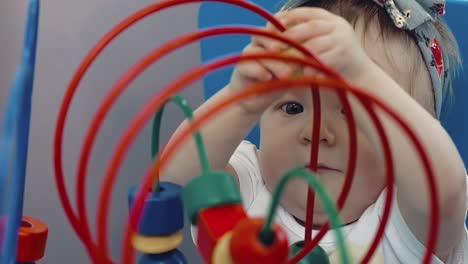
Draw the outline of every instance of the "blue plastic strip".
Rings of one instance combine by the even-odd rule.
[[[13,132],[9,137],[17,142],[11,141],[4,145],[10,146],[16,142],[16,149],[14,157],[13,180],[13,184],[9,199],[10,205],[8,209],[8,221],[5,238],[3,245],[3,257],[0,262],[6,264],[11,264],[16,262],[16,257],[19,227],[21,223],[25,183],[26,173],[26,167],[28,152],[31,105],[35,66],[37,42],[37,36],[39,20],[39,0],[30,0],[25,35],[23,51],[21,64],[12,87],[10,100],[7,105],[8,125],[13,125],[10,127],[4,127],[5,131]],[[1,155],[9,152],[2,149]],[[1,161],[8,160],[8,157],[2,157]],[[14,134],[14,138],[10,137]]]

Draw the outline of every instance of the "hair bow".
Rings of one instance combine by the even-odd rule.
[[[441,36],[434,24],[429,22],[435,22],[440,16],[445,14],[445,0],[373,0],[378,4],[384,8],[389,15],[396,27],[407,30],[413,34],[420,49],[429,71],[433,86],[434,101],[436,115],[440,117],[444,92],[448,84],[448,71],[447,67],[448,63],[448,55],[444,52],[445,48]]]

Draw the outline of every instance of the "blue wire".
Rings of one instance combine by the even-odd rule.
[[[23,205],[28,151],[32,93],[33,88],[36,54],[39,13],[39,0],[29,0],[29,7],[22,58],[22,62],[17,74],[11,90],[12,95],[8,105],[7,114],[11,114],[8,125],[13,124],[12,119],[17,121],[17,127],[5,127],[4,130],[15,131],[16,149],[13,174],[13,187],[9,199],[10,204],[8,216],[8,223],[3,248],[3,257],[0,262],[3,264],[12,264],[16,262],[16,257],[19,227],[21,222]],[[11,141],[5,144],[11,146]],[[2,149],[1,155],[5,153]],[[12,135],[10,134],[10,141]]]

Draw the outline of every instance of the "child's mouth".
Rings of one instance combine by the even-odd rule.
[[[319,164],[318,163],[316,172],[318,173],[331,172],[341,172],[341,170],[337,169],[327,165],[323,164]],[[308,164],[304,166],[307,168],[310,168],[310,165]]]

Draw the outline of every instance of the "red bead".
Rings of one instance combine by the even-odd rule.
[[[231,205],[227,205],[208,208],[201,211],[198,216],[198,220],[197,246],[201,255],[205,260],[206,262],[211,263],[212,254],[215,246],[219,239],[225,234],[230,231],[243,219],[247,217],[245,210],[241,204],[235,204]]]
[[[273,241],[269,246],[260,240],[260,233],[265,221],[261,218],[255,218],[253,219],[245,219],[239,223],[233,231],[233,235],[231,240],[230,249],[232,258],[235,264],[240,264],[244,263],[255,264],[265,263],[274,264],[282,264],[287,262],[289,253],[289,246],[287,234],[279,225],[273,225],[272,229],[273,235]]]
[[[16,261],[21,262],[34,262],[40,260],[44,256],[45,252],[46,242],[48,233],[48,229],[46,224],[36,219],[29,217],[23,216],[22,224],[19,229],[18,249]]]

